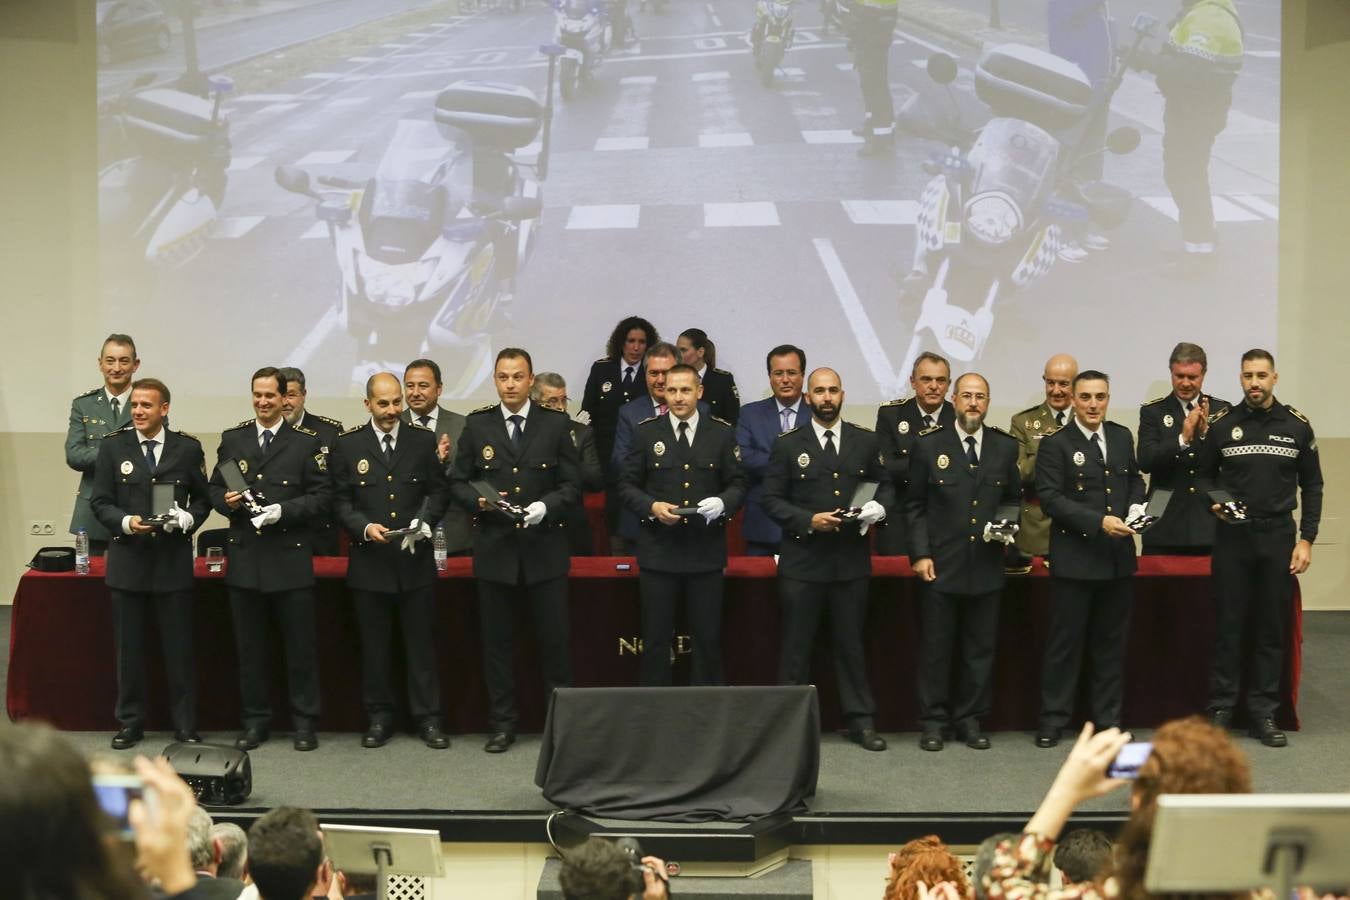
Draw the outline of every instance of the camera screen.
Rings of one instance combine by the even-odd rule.
[[[1152,752],[1152,744],[1147,742],[1137,742],[1126,744],[1108,768],[1107,773],[1110,777],[1131,779],[1136,778],[1139,770]]]
[[[139,778],[127,776],[95,776],[93,783],[94,791],[100,807],[109,818],[114,829],[124,835],[130,835],[131,831],[128,815],[131,801],[143,796],[143,784]]]

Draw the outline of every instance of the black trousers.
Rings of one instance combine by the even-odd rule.
[[[484,674],[488,695],[490,729],[515,734],[519,717],[515,697],[514,649],[516,613],[519,603],[527,604],[531,614],[545,687],[545,698],[550,697],[554,688],[571,686],[569,624],[567,602],[567,580],[565,576],[529,585],[478,581],[479,615],[483,648]]]
[[[1285,632],[1293,581],[1288,569],[1296,539],[1293,517],[1270,520],[1255,520],[1247,525],[1219,525],[1216,530],[1212,567],[1216,592],[1216,635],[1212,653],[1209,708],[1233,708],[1239,703],[1244,628],[1249,628],[1252,655],[1245,704],[1250,717],[1255,720],[1274,716],[1279,703],[1280,682],[1284,664]]]
[[[724,580],[722,571],[691,573],[660,572],[642,568],[639,573],[641,604],[643,649],[640,668],[640,685],[644,687],[670,686],[672,679],[672,644],[675,630],[677,606],[681,598],[685,601],[692,642],[691,686],[719,686],[724,684],[721,637]]]
[[[1185,546],[1151,545],[1145,542],[1141,549],[1141,556],[1159,556],[1163,555],[1178,556],[1206,556],[1212,553],[1212,546]]]
[[[312,587],[276,593],[231,588],[229,594],[239,665],[243,724],[245,728],[271,728],[269,655],[269,619],[275,616],[281,634],[286,661],[287,679],[292,725],[297,730],[313,729],[321,712],[316,637],[315,606]]]
[[[1042,728],[1065,728],[1072,715],[1086,648],[1090,699],[1090,719],[1100,727],[1120,724],[1125,654],[1133,596],[1132,577],[1093,581],[1056,577],[1052,568],[1050,614],[1042,674],[1040,724]]]
[[[907,544],[907,533],[904,523],[900,521],[886,522],[883,527],[875,528],[875,552],[879,555],[908,555],[909,551]],[[903,489],[899,492],[903,496]]]
[[[1226,96],[1220,93],[1213,96],[1198,94],[1166,99],[1164,108],[1163,169],[1164,180],[1176,205],[1183,240],[1190,243],[1210,243],[1216,239],[1209,171],[1210,159],[1215,141],[1226,125],[1228,109],[1231,104],[1231,91]]]
[[[392,686],[392,652],[394,620],[397,615],[402,633],[406,666],[406,682],[410,713],[417,724],[440,723],[440,684],[434,644],[436,613],[433,587],[429,585],[399,593],[352,591],[361,636],[363,677],[362,682],[363,704],[371,724],[392,725],[397,707]]]
[[[811,652],[821,615],[827,608],[830,614],[834,665],[843,715],[852,729],[872,728],[875,705],[867,678],[863,637],[870,579],[863,578],[831,583],[801,581],[780,575],[778,584],[781,638],[778,680],[781,685],[810,684]]]
[[[156,619],[168,685],[171,716],[175,730],[194,731],[197,724],[195,660],[192,629],[193,617],[191,591],[155,593],[112,590],[117,690],[115,715],[122,727],[139,729],[144,727],[146,699],[145,650],[146,630],[151,614]]]
[[[894,12],[879,11],[863,7],[855,7],[858,18],[857,31],[854,37],[856,50],[855,65],[858,73],[866,118],[865,131],[869,137],[875,129],[885,129],[888,134],[894,124],[895,115],[889,81],[889,53],[897,20]]]
[[[936,731],[948,725],[964,728],[976,725],[989,712],[992,698],[992,672],[997,638],[1000,592],[972,595],[945,593],[926,585],[921,592],[920,602],[922,627],[918,661],[918,691],[920,724],[924,731]]]

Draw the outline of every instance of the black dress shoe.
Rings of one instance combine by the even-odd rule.
[[[862,729],[850,729],[849,739],[869,751],[883,751],[887,749],[887,745],[884,739],[872,728],[864,728]]]
[[[484,747],[485,752],[492,753],[502,753],[506,751],[509,746],[515,742],[516,738],[515,733],[505,732],[498,732],[491,735],[487,741]]]
[[[194,728],[190,730],[177,730],[174,734],[174,741],[181,743],[201,743],[202,739],[200,735]]]
[[[318,746],[318,740],[315,732],[311,729],[301,729],[294,732],[293,737],[293,746],[294,750],[304,752],[315,750]]]
[[[1257,720],[1250,730],[1249,735],[1260,740],[1263,745],[1274,748],[1281,748],[1287,746],[1287,738],[1284,732],[1277,727],[1273,718],[1268,717]]]
[[[1210,724],[1215,727],[1227,730],[1231,728],[1233,723],[1234,713],[1233,709],[1229,707],[1219,707],[1210,710],[1209,715]]]
[[[989,738],[983,734],[978,726],[972,725],[960,730],[961,735],[967,747],[978,750],[986,750],[991,748],[991,743]]]
[[[419,730],[419,736],[427,747],[433,749],[447,749],[451,742],[435,722],[429,722],[423,724]]]
[[[237,749],[245,751],[253,750],[269,739],[270,735],[266,728],[256,727],[249,727],[235,740],[234,745]]]
[[[383,723],[375,723],[370,725],[367,731],[362,738],[361,745],[365,748],[372,749],[384,746],[390,739],[392,735],[391,727]]]
[[[943,737],[941,733],[937,731],[929,731],[927,730],[922,732],[918,744],[921,749],[925,751],[935,752],[943,750],[945,745]]]
[[[125,727],[118,731],[111,741],[111,748],[117,750],[123,750],[130,749],[143,740],[144,734],[142,729],[133,727]]]
[[[1059,744],[1060,732],[1058,728],[1041,728],[1037,733],[1035,740],[1035,745],[1039,748],[1046,749],[1055,747]]]

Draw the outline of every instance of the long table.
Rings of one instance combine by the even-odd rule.
[[[14,599],[6,708],[12,720],[37,718],[69,730],[115,730],[111,605],[99,558],[87,576],[30,572],[21,578]],[[1213,606],[1208,558],[1145,557],[1140,559],[1127,663],[1124,724],[1137,728],[1205,710],[1209,650],[1213,637]],[[639,619],[637,567],[633,558],[575,557],[570,576],[571,644],[576,686],[620,686],[637,684]],[[877,703],[877,727],[890,731],[916,728],[915,672],[919,634],[917,583],[904,557],[875,557],[867,632],[868,668]],[[991,730],[1035,728],[1050,579],[1038,559],[1031,576],[1009,578],[1002,607],[992,715],[983,724]],[[438,582],[439,622],[436,637],[446,723],[453,732],[483,732],[487,727],[474,578],[468,558],[455,558]],[[360,704],[360,634],[344,580],[346,558],[315,560],[323,730],[360,731],[367,725]],[[727,568],[723,657],[730,685],[773,684],[779,636],[773,559],[733,557]],[[195,634],[201,728],[206,731],[228,731],[240,725],[236,654],[225,584],[198,559]],[[517,668],[523,729],[541,730],[546,706],[528,622],[520,621]],[[1296,708],[1301,666],[1301,603],[1296,584],[1290,611],[1289,646],[1279,721],[1284,728],[1297,728]],[[829,730],[841,726],[825,623],[817,644],[812,674],[820,692],[822,726]],[[150,728],[169,728],[158,640],[150,638]],[[288,722],[280,641],[272,634],[275,727],[284,730]],[[676,681],[688,676],[688,655],[678,655]]]

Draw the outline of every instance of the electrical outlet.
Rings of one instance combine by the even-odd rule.
[[[42,525],[42,536],[55,536],[55,531],[54,524],[50,522],[44,522]]]
[[[55,534],[55,529],[54,525],[51,521],[31,520],[28,524],[28,531],[30,535],[37,536],[50,536]]]

